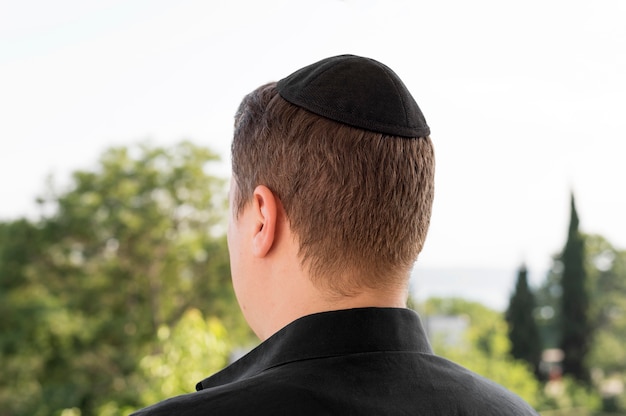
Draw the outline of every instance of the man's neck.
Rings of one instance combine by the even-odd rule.
[[[279,300],[275,301],[272,309],[268,314],[268,318],[262,332],[257,334],[263,341],[285,326],[297,319],[311,314],[329,311],[369,307],[388,307],[405,308],[408,292],[405,288],[385,291],[370,289],[360,290],[349,296],[331,295],[312,287],[299,293],[284,294]]]

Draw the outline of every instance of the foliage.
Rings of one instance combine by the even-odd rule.
[[[584,240],[579,230],[579,221],[573,194],[571,200],[571,216],[568,233],[568,237],[561,258],[563,265],[563,273],[561,279],[562,296],[561,301],[561,337],[560,346],[564,354],[562,365],[563,374],[571,375],[578,380],[585,382],[589,381],[589,373],[586,363],[586,357],[589,349],[592,332],[589,314],[589,289],[585,267]]]
[[[603,237],[595,235],[586,236],[587,268],[592,286],[591,321],[594,328],[594,335],[587,359],[588,366],[592,369],[593,381],[603,396],[605,410],[610,411],[617,411],[626,412],[626,396],[623,389],[626,382],[626,251],[616,249]]]
[[[623,394],[620,388],[606,388],[613,383],[623,386],[626,381],[626,251],[616,249],[602,236],[580,234],[583,244],[584,261],[583,266],[587,281],[585,285],[589,302],[587,321],[588,352],[583,363],[584,367],[591,369],[592,381],[595,389],[601,393],[606,410],[614,410],[626,411],[626,401],[620,399]],[[563,296],[563,277],[565,270],[563,255],[556,255],[554,259],[553,265],[544,283],[536,293],[538,303],[537,316],[545,346],[552,348],[558,347],[563,327],[561,300]]]
[[[544,388],[543,400],[540,406],[543,409],[559,409],[566,410],[568,415],[575,414],[573,409],[577,409],[583,412],[599,410],[602,406],[600,395],[585,384],[569,376],[566,376],[558,380],[549,381]]]
[[[534,315],[536,304],[533,292],[529,289],[527,278],[527,270],[524,265],[519,269],[515,290],[510,299],[509,305],[505,315],[508,326],[508,336],[511,342],[511,353],[514,358],[526,361],[531,367],[536,375],[539,375],[539,366],[541,359],[542,345]]]
[[[62,194],[51,191],[41,202],[44,212],[52,213],[35,223],[21,220],[0,225],[0,355],[4,365],[0,382],[0,407],[6,415],[56,415],[62,410],[80,409],[82,416],[93,414],[114,402],[119,408],[141,406],[144,400],[133,388],[140,358],[159,351],[158,331],[162,328],[174,328],[187,310],[200,308],[209,316],[217,316],[240,337],[249,335],[231,289],[227,250],[223,227],[226,208],[225,180],[207,174],[207,167],[217,159],[208,149],[184,142],[168,149],[145,144],[109,149],[103,154],[96,170],[74,172],[72,186]]]
[[[589,313],[593,335],[585,364],[592,370],[594,386],[602,392],[606,407],[626,411],[626,401],[620,399],[619,394],[604,392],[604,385],[612,380],[621,380],[622,386],[626,381],[626,251],[616,249],[604,237],[597,235],[585,235],[585,266],[589,283],[590,304]],[[537,293],[539,318],[544,334],[559,334],[560,330],[559,324],[560,280],[564,268],[557,256],[552,269],[544,283]],[[546,309],[558,312],[554,315],[543,313]]]
[[[41,282],[31,282],[28,275],[29,265],[42,255],[45,244],[42,240],[39,228],[25,220],[18,220],[11,223],[0,224],[0,360],[2,367],[0,374],[0,407],[5,414],[34,414],[33,399],[41,397],[43,393],[43,387],[36,376],[42,373],[52,351],[56,347],[55,334],[66,332],[69,324],[64,310]]]
[[[561,299],[562,295],[561,282],[561,277],[563,269],[563,265],[560,259],[560,255],[555,255],[552,259],[552,264],[544,281],[535,293],[535,297],[537,302],[536,318],[544,348],[559,348],[561,336]]]
[[[228,362],[228,357],[231,347],[227,332],[221,321],[215,317],[205,318],[198,309],[189,309],[174,327],[163,325],[159,328],[157,334],[161,348],[157,351],[142,358],[137,372],[132,376],[129,383],[132,391],[139,396],[139,407],[144,407],[173,396],[184,394],[194,391],[195,383],[224,367]],[[128,406],[120,407],[120,402],[110,401],[101,405],[98,410],[99,416],[126,414],[134,409]]]
[[[619,373],[626,374],[626,251],[616,249],[603,237],[596,235],[590,235],[585,238],[587,255],[586,264],[592,288],[591,316],[594,329],[594,338],[588,355],[588,365],[592,368],[600,369],[606,374]]]
[[[196,309],[190,309],[173,329],[166,326],[159,328],[158,335],[159,341],[163,343],[163,347],[161,351],[143,358],[140,363],[140,378],[146,388],[141,393],[143,404],[148,405],[172,396],[187,393],[193,390],[196,383],[225,366],[228,362],[228,357],[231,349],[226,330],[222,323],[216,318],[205,319],[200,311]],[[162,383],[159,389],[151,382],[155,379],[161,379]],[[197,365],[202,362],[202,366]]]
[[[526,362],[514,359],[510,353],[511,345],[507,335],[507,325],[500,313],[477,303],[455,298],[433,298],[426,301],[422,309],[426,317],[435,315],[458,316],[466,316],[470,324],[464,335],[465,342],[458,345],[450,345],[438,339],[432,339],[434,349],[436,353],[453,361],[504,386],[517,394],[534,406],[539,403],[539,384],[533,374],[532,369]]]

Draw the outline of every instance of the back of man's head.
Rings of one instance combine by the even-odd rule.
[[[428,127],[416,103],[396,74],[381,63],[366,58],[344,55],[323,60],[301,70],[278,82],[262,86],[245,97],[237,113],[232,151],[233,174],[238,188],[233,202],[236,213],[245,207],[257,185],[266,185],[281,201],[291,229],[298,239],[300,260],[317,286],[341,295],[348,295],[365,287],[375,289],[405,285],[410,270],[423,246],[429,225],[434,189],[434,155]]]

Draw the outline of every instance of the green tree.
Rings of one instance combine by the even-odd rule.
[[[561,258],[563,269],[561,280],[562,295],[561,302],[561,326],[562,330],[560,346],[564,354],[564,358],[562,363],[563,373],[583,382],[589,382],[589,371],[587,367],[586,358],[590,345],[592,334],[589,313],[590,304],[589,295],[589,290],[585,265],[584,239],[579,230],[579,220],[575,205],[574,195],[571,195],[571,214],[567,240]]]
[[[48,339],[41,329],[39,324],[54,318],[58,304],[43,285],[32,282],[28,272],[31,267],[44,253],[45,245],[39,228],[23,218],[12,222],[0,223],[0,361],[2,369],[0,373],[0,413],[7,416],[34,414],[35,408],[32,397],[40,397],[42,389],[38,376],[43,373],[49,349]],[[49,333],[57,329],[61,324],[56,322],[49,329]]]
[[[561,299],[562,295],[561,280],[563,269],[563,265],[560,259],[560,255],[556,255],[552,257],[552,264],[550,269],[547,274],[546,278],[535,293],[535,297],[537,304],[537,310],[536,319],[542,341],[544,348],[559,348],[561,336]]]
[[[616,249],[602,236],[590,235],[585,238],[586,246],[586,265],[592,289],[590,313],[594,334],[587,359],[588,367],[594,370],[596,386],[603,392],[605,410],[615,412],[626,412],[626,396],[614,387],[626,384],[626,251]]]
[[[138,396],[141,408],[173,396],[189,393],[193,391],[196,383],[227,365],[232,344],[228,341],[228,333],[220,320],[215,317],[205,318],[198,309],[193,308],[186,311],[174,327],[161,325],[157,332],[158,339],[162,347],[141,359],[138,369],[131,377],[129,383],[133,392]],[[114,400],[110,400],[100,405],[97,412],[99,416],[115,416],[128,413],[137,409]]]
[[[590,289],[589,321],[593,334],[586,360],[587,367],[594,370],[596,387],[603,391],[607,383],[626,383],[626,251],[617,249],[601,235],[584,235],[585,268]],[[537,292],[538,314],[542,337],[551,349],[558,347],[561,331],[561,280],[564,269],[560,254],[554,257],[554,263],[546,279]],[[619,400],[606,392],[605,403],[608,407],[614,400],[612,411],[616,408],[626,411],[626,400]]]
[[[20,225],[24,237],[19,244],[0,239],[0,253],[13,251],[23,256],[7,266],[8,254],[0,262],[0,271],[9,269],[11,274],[2,277],[3,285],[11,289],[1,295],[11,299],[2,306],[9,317],[20,314],[29,318],[19,322],[24,330],[11,323],[11,331],[0,335],[3,358],[9,363],[6,367],[26,370],[32,385],[28,403],[18,406],[12,398],[25,396],[15,383],[0,383],[0,407],[8,415],[50,415],[66,408],[81,409],[82,416],[95,414],[104,404],[136,408],[142,404],[133,382],[141,358],[163,349],[156,335],[161,327],[173,328],[190,308],[201,309],[208,316],[218,316],[230,330],[229,337],[249,336],[232,291],[225,237],[226,181],[209,174],[209,167],[218,160],[210,150],[184,141],[170,149],[145,144],[107,149],[94,170],[74,172],[70,189],[60,193],[51,192],[41,202],[44,212],[52,213],[35,223]],[[5,225],[17,232],[16,224]],[[27,246],[29,238],[34,247]]]
[[[514,358],[524,360],[529,364],[537,376],[539,375],[539,366],[541,359],[542,346],[537,325],[534,317],[536,305],[534,294],[529,287],[527,277],[527,268],[522,265],[518,271],[517,280],[515,290],[510,299],[509,305],[505,315],[508,326],[508,335],[511,342],[511,353]]]
[[[597,235],[590,235],[585,238],[587,256],[586,261],[589,278],[592,288],[592,294],[590,312],[591,320],[594,330],[594,338],[589,352],[588,361],[590,367],[601,369],[605,374],[616,373],[626,373],[626,251],[616,249],[604,237]]]

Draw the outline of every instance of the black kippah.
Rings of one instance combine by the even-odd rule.
[[[430,131],[422,112],[404,84],[392,70],[383,64],[372,59],[351,55],[341,55],[322,60],[297,71],[278,82],[277,87],[280,96],[289,102],[316,114],[355,127],[391,135],[416,138],[428,136]]]

